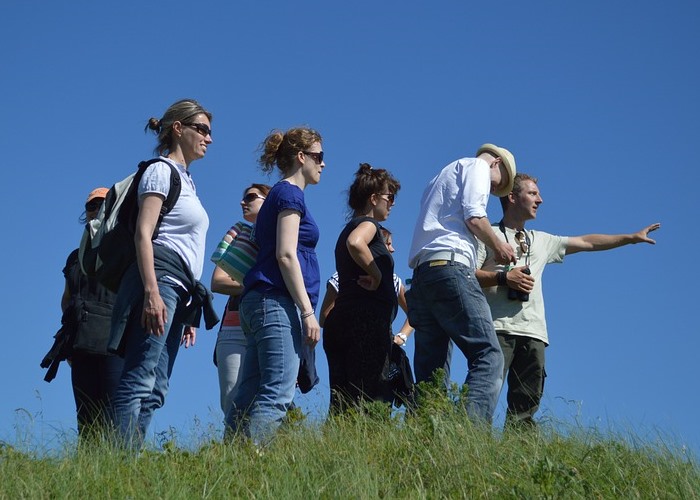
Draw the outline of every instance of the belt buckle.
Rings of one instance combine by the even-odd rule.
[[[448,265],[450,261],[446,260],[435,260],[429,262],[429,267],[443,266]]]

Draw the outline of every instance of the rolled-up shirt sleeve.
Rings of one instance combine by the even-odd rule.
[[[462,170],[463,176],[462,181],[464,184],[462,203],[465,220],[475,217],[487,217],[486,209],[490,192],[490,176],[488,164],[483,160],[477,159],[472,165]]]

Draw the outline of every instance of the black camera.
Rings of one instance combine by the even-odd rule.
[[[529,301],[529,293],[518,290],[509,287],[508,294],[508,300],[518,300],[522,302]],[[522,269],[522,273],[529,275],[531,274],[529,267]]]

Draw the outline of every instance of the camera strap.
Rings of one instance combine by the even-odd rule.
[[[532,244],[530,237],[527,230],[523,229],[524,230],[515,232],[521,232],[524,234],[525,242],[527,246],[527,252],[523,252],[521,244],[515,246],[520,247],[521,253],[525,254],[525,266],[529,268],[530,260],[530,255]],[[503,233],[506,243],[510,244],[507,234],[505,225],[502,219],[498,224],[499,229]]]

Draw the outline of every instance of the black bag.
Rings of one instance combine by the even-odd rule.
[[[407,355],[403,348],[397,345],[392,340],[390,351],[387,356],[380,377],[380,383],[384,386],[388,401],[399,407],[403,404],[411,405],[413,394],[414,380],[409,360]]]
[[[107,350],[110,334],[113,304],[116,297],[104,287],[99,285],[95,277],[88,277],[83,274],[78,259],[78,250],[70,253],[63,271],[70,300],[61,317],[61,327],[54,336],[54,342],[49,352],[45,355],[40,364],[41,368],[49,368],[43,380],[50,382],[55,378],[61,361],[71,358],[75,350],[83,351],[91,354],[110,355]]]
[[[112,304],[108,304],[96,301],[88,300],[84,300],[79,296],[76,301],[77,319],[77,324],[73,349],[84,351],[94,354],[107,354],[107,346],[109,341],[111,324],[112,310]]]

